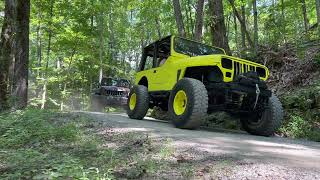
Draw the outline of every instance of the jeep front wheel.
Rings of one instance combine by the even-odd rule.
[[[269,99],[267,107],[265,109],[260,116],[250,116],[241,118],[241,121],[243,129],[247,131],[249,133],[255,135],[265,136],[269,136],[273,135],[276,130],[281,126],[283,118],[283,109],[281,103],[278,98],[274,95],[272,95]]]
[[[188,129],[195,129],[199,127],[203,121],[207,114],[208,106],[208,94],[206,89],[204,85],[201,81],[194,79],[188,78],[184,78],[177,83],[171,93],[170,96],[168,108],[169,109],[168,113],[170,118],[175,126],[179,128]]]
[[[127,112],[128,116],[132,119],[138,119],[140,120],[144,118],[149,108],[149,98],[148,91],[147,87],[141,85],[137,85],[139,86],[136,86],[131,89],[127,103]]]

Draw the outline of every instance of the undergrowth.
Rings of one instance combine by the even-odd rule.
[[[137,179],[143,177],[155,177],[158,170],[168,168],[168,164],[164,159],[171,157],[174,152],[169,141],[157,143],[146,134],[138,132],[114,132],[112,127],[107,122],[90,118],[84,114],[63,113],[59,112],[29,109],[24,111],[18,111],[4,114],[0,114],[0,179],[80,179],[84,180],[89,179],[103,179],[101,180],[122,178],[129,179]]]
[[[0,115],[0,179],[69,179],[112,179],[113,154],[111,150],[100,145],[101,139],[95,136],[91,133],[86,132],[86,127],[90,126],[90,122],[87,117],[46,111],[32,110],[18,111],[13,113]]]
[[[320,141],[320,83],[316,83],[316,84],[310,87],[298,90],[291,92],[289,92],[282,96],[281,100],[283,104],[286,113],[283,127],[280,129],[280,133],[281,133],[285,136],[295,138],[303,138],[315,141]]]

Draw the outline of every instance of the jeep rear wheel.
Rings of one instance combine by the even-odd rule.
[[[127,112],[128,116],[132,119],[138,119],[140,120],[144,118],[149,108],[149,96],[147,87],[141,85],[137,85],[139,86],[136,86],[131,89],[127,103]]]
[[[194,79],[188,78],[184,78],[177,83],[171,93],[169,101],[168,110],[169,116],[175,126],[179,128],[188,129],[195,129],[199,127],[202,123],[207,114],[208,106],[208,94],[206,89],[204,85],[201,81]]]
[[[272,95],[269,99],[268,105],[264,111],[262,113],[260,117],[254,116],[256,117],[251,117],[241,118],[241,121],[243,129],[247,131],[249,133],[255,135],[266,136],[270,136],[274,134],[280,127],[282,123],[283,117],[283,109],[281,103],[278,98],[274,95]]]

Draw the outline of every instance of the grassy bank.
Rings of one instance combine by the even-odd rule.
[[[18,111],[13,113],[0,115],[0,179],[108,179],[114,179],[119,177],[128,178],[138,178],[144,176],[151,176],[158,167],[167,167],[162,160],[174,152],[167,142],[158,143],[150,139],[147,134],[142,133],[128,132],[118,133],[113,131],[111,127],[103,122],[94,120],[84,115],[35,110]]]
[[[1,155],[0,156],[1,163],[0,168],[0,178],[16,179],[21,178],[32,179],[30,178],[41,179],[64,178],[104,178],[108,179],[112,177],[111,171],[113,162],[112,159],[112,151],[99,145],[100,139],[88,132],[85,127],[91,126],[90,121],[85,117],[71,115],[46,111],[29,110],[25,111],[21,111],[5,115],[1,115],[0,132],[1,139],[0,144]]]

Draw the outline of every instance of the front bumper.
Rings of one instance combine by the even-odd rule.
[[[126,96],[113,96],[109,95],[111,96],[97,95],[92,95],[95,100],[98,100],[101,105],[106,107],[107,106],[123,106],[123,107],[127,105],[127,103],[128,97]]]
[[[209,92],[211,91],[229,93],[235,93],[249,95],[256,95],[256,87],[254,86],[248,86],[242,85],[236,82],[233,82],[229,83],[217,83],[206,86]],[[270,90],[263,88],[261,89],[260,90],[260,96],[271,97],[272,93]]]
[[[241,113],[256,112],[260,110],[267,104],[268,100],[272,95],[272,92],[266,88],[266,86],[258,86],[258,90],[255,83],[254,86],[246,85],[242,84],[238,82],[231,82],[229,83],[216,83],[208,85],[206,87],[208,91],[209,101],[209,107],[208,111],[210,112],[219,111],[223,111],[235,113]]]

